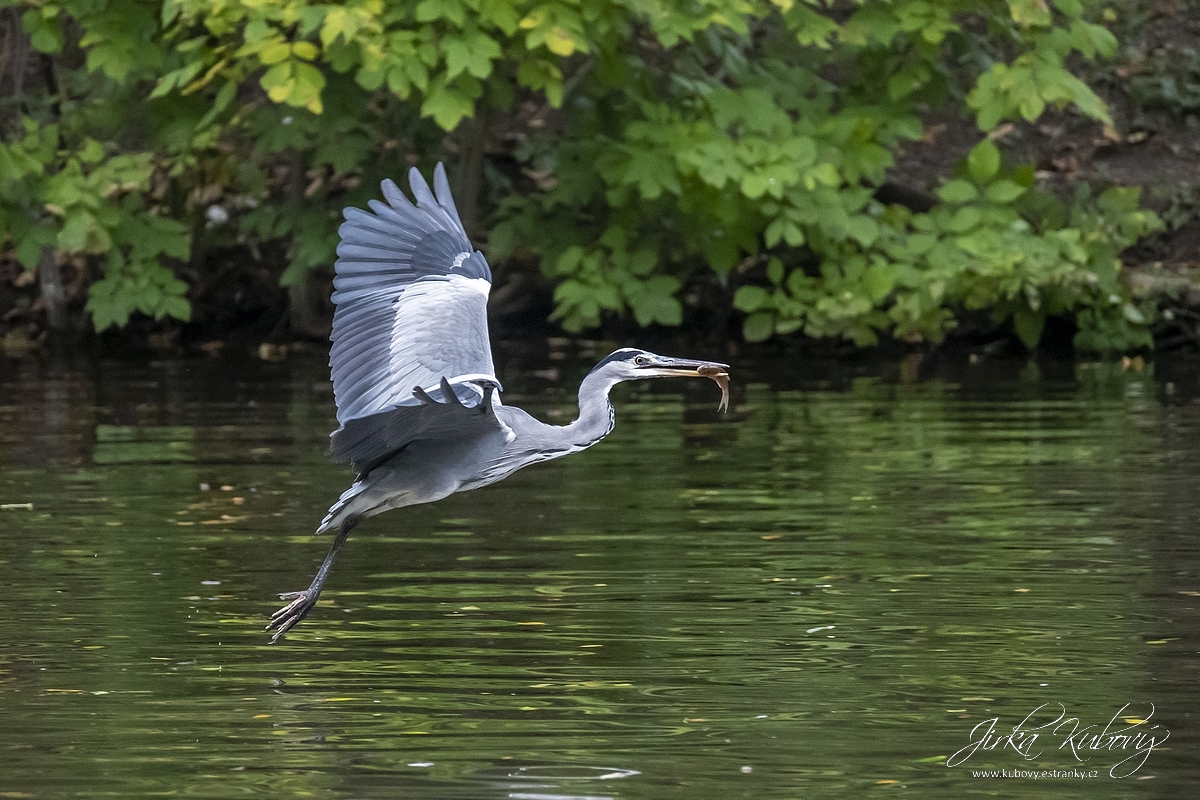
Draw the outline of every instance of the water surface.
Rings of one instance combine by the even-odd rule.
[[[617,391],[617,431],[589,452],[524,470],[498,486],[374,518],[355,531],[317,611],[274,647],[261,630],[280,592],[306,586],[328,546],[310,533],[352,476],[326,455],[334,404],[320,353],[269,365],[230,357],[149,365],[0,361],[0,797],[631,798],[784,798],[920,791],[930,798],[1038,793],[1066,797],[1184,796],[1198,784],[1200,421],[1197,364],[926,364],[736,366],[732,414],[717,415],[718,390],[708,382],[642,384]],[[1003,734],[1043,704],[1031,727],[1064,715],[1101,730],[1107,723],[1169,739],[1124,780],[1108,773],[1135,749],[1074,752],[1047,727],[1037,748],[980,750],[953,768],[945,764],[992,717]],[[586,359],[533,357],[501,358],[506,399],[549,421],[567,422]],[[1022,779],[972,777],[980,769],[1096,771],[1099,777]]]

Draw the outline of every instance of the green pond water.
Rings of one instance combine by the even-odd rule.
[[[587,452],[525,470],[497,486],[369,519],[353,534],[317,611],[275,646],[262,629],[281,592],[306,587],[329,542],[310,533],[353,476],[326,456],[335,411],[322,353],[267,364],[231,357],[132,364],[0,360],[0,798],[114,797],[509,798],[772,798],[884,796],[1189,797],[1200,782],[1200,364],[1188,361],[1147,365],[907,362],[849,367],[801,361],[735,365],[732,413],[717,414],[718,390],[709,381],[657,382],[618,389],[616,432]],[[573,389],[597,353],[500,354],[506,401],[559,423],[574,415]],[[1020,778],[982,777],[982,770],[1020,771]]]

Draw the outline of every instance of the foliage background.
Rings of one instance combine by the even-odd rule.
[[[936,344],[957,328],[987,335],[1010,331],[1034,348],[1050,319],[1067,319],[1079,349],[1121,351],[1152,345],[1152,331],[1173,319],[1177,284],[1140,291],[1127,278],[1120,253],[1165,226],[1162,217],[1140,207],[1138,189],[1113,180],[1060,180],[1020,146],[1049,123],[1069,125],[1102,146],[1124,147],[1139,133],[1137,112],[1115,117],[1095,89],[1187,121],[1200,103],[1200,62],[1130,45],[1162,13],[1189,20],[1189,6],[1071,0],[698,0],[689,3],[609,0],[422,0],[418,2],[271,0],[0,0],[4,40],[0,161],[0,232],[8,268],[9,322],[70,330],[84,315],[98,331],[152,318],[168,332],[187,322],[211,336],[250,322],[267,335],[321,336],[327,324],[327,290],[341,208],[374,198],[380,179],[448,160],[465,223],[498,272],[495,306],[502,313],[552,298],[551,319],[569,332],[634,321],[718,332],[737,325],[747,340],[803,334],[869,345],[883,338]],[[907,150],[933,141],[937,119],[949,120],[964,144],[958,163],[902,184],[891,179]],[[1178,194],[1159,206],[1189,223],[1194,198]],[[276,282],[286,290],[286,310],[272,296]]]

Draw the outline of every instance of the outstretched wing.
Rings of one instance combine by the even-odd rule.
[[[410,169],[409,180],[416,206],[388,179],[380,185],[387,203],[370,200],[370,212],[355,208],[345,209],[332,299],[335,304],[330,361],[339,424],[370,416],[412,400],[414,389],[435,389],[442,379],[478,378],[495,383],[485,309],[491,284],[491,271],[482,253],[472,250],[451,195],[444,167],[440,162],[434,171],[434,193],[416,168]]]

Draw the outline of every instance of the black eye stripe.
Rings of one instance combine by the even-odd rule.
[[[638,352],[633,348],[621,348],[603,359],[592,369],[593,373],[611,362],[616,361],[628,361],[631,354]]]

